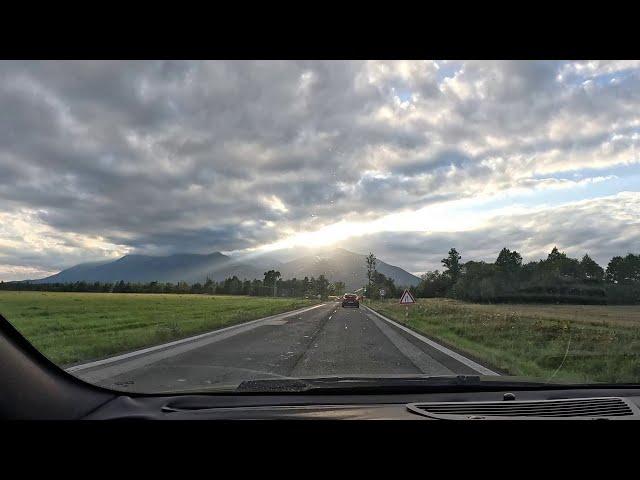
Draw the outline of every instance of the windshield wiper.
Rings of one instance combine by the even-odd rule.
[[[356,393],[373,393],[427,391],[446,389],[463,390],[473,387],[477,389],[518,387],[519,388],[548,386],[548,382],[525,380],[517,380],[513,378],[497,376],[457,375],[452,376],[378,377],[329,377],[285,379],[261,379],[244,381],[236,388],[236,392],[269,393],[320,393],[324,394],[335,393],[345,393],[349,391]]]

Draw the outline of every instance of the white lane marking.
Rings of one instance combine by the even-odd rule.
[[[456,352],[433,341],[402,325],[388,318],[368,307],[363,305],[363,307],[373,314],[406,332],[425,343],[471,368],[482,375],[493,375],[498,376],[499,374]]]
[[[288,320],[286,319],[278,319],[274,320],[271,320],[265,323],[264,324],[264,325],[275,326],[283,325],[288,323]]]
[[[74,366],[66,369],[67,372],[73,372],[110,364],[131,358],[166,349],[176,346],[197,341],[198,340],[219,335],[226,332],[240,333],[260,326],[261,323],[268,324],[268,322],[280,320],[293,315],[304,313],[326,304],[319,304],[314,306],[261,318],[240,324],[231,326],[178,340],[142,349],[96,361]],[[227,338],[232,335],[226,335],[225,338]]]

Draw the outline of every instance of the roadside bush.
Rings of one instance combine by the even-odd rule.
[[[635,304],[640,303],[640,285],[636,284],[609,284],[606,288],[606,293],[607,303],[612,304]]]

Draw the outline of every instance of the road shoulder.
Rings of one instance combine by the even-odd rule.
[[[499,375],[499,373],[462,354],[447,347],[383,315],[366,305],[361,305],[373,318],[377,318],[396,329],[397,333],[402,334],[405,339],[409,341],[435,360],[451,370],[462,374]]]

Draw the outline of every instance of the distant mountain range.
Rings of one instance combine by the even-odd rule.
[[[348,289],[360,288],[367,283],[365,255],[361,255],[341,248],[336,248],[329,251],[327,250],[314,255],[308,255],[282,264],[279,269],[283,278],[301,278],[305,276],[316,277],[323,274],[331,281],[343,281]],[[417,285],[421,279],[399,267],[388,264],[378,259],[377,264],[377,271],[393,279],[396,285],[401,286]]]
[[[94,282],[116,282],[122,280],[126,282],[175,282],[184,281],[190,283],[205,282],[207,277],[218,282],[234,275],[241,279],[263,279],[265,270],[274,269],[280,271],[283,279],[313,277],[323,274],[331,281],[343,281],[348,289],[359,288],[367,283],[365,256],[339,248],[335,248],[304,256],[287,262],[283,262],[265,257],[253,260],[249,257],[239,259],[216,252],[209,254],[177,254],[166,256],[127,255],[114,261],[93,262],[80,264],[43,279],[32,280],[33,283],[66,283],[79,281]],[[399,267],[378,260],[377,270],[395,281],[398,286],[417,285],[420,279]]]

